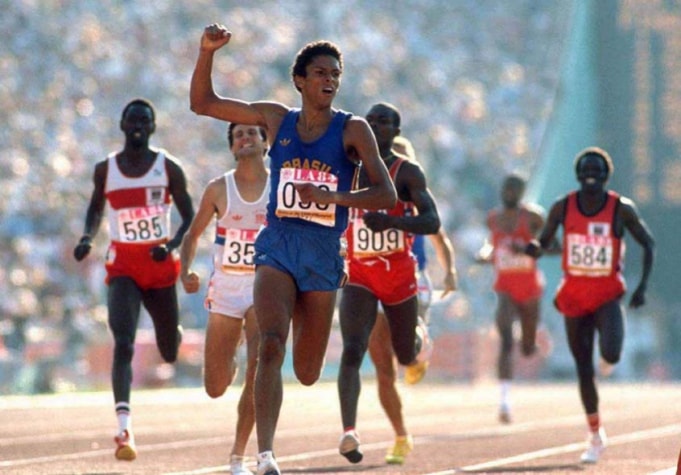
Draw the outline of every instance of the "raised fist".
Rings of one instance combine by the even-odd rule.
[[[223,25],[215,23],[205,27],[201,42],[201,49],[213,51],[218,49],[230,41],[232,33]]]
[[[88,255],[91,250],[92,246],[91,241],[91,237],[84,234],[77,245],[74,249],[74,256],[77,261],[81,261]]]

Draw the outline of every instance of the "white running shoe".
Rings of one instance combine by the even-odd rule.
[[[242,455],[237,455],[233,454],[230,459],[230,473],[233,475],[253,475],[253,473],[247,468],[245,463],[246,457]]]
[[[434,343],[430,336],[428,324],[426,322],[423,318],[419,316],[417,322],[416,332],[417,336],[417,341],[420,340],[420,346],[417,344],[419,351],[415,359],[420,362],[425,362],[429,361],[434,350]]]
[[[339,453],[349,461],[354,464],[358,463],[362,460],[363,456],[362,452],[359,449],[360,441],[357,432],[353,430],[350,430],[343,433],[340,440],[339,449]]]
[[[581,455],[580,459],[582,463],[597,463],[599,460],[607,445],[607,437],[604,429],[602,426],[598,432],[590,433],[587,440],[587,448]]]
[[[281,475],[280,471],[273,454],[272,451],[266,451],[257,455],[257,475]]]

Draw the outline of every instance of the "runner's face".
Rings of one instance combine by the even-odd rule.
[[[506,208],[516,208],[521,199],[523,194],[523,188],[522,184],[516,181],[510,180],[506,180],[503,185],[501,195],[502,202]]]
[[[296,83],[301,90],[310,97],[322,103],[327,103],[330,105],[337,93],[340,87],[342,70],[337,59],[331,56],[324,55],[320,55],[313,58],[306,68],[306,77],[296,76]]]
[[[386,107],[381,105],[378,105],[371,108],[365,118],[370,126],[376,138],[379,149],[385,149],[390,147],[395,137],[400,130],[394,126],[394,120],[393,111]]]
[[[253,157],[261,158],[265,155],[266,144],[262,137],[259,127],[251,125],[238,125],[234,127],[232,134],[232,152],[237,160],[242,158]]]
[[[135,148],[140,148],[147,145],[150,137],[153,133],[155,129],[155,124],[152,112],[148,107],[140,104],[135,104],[128,109],[121,122],[121,128],[125,135],[127,142]]]
[[[608,168],[606,162],[600,155],[587,155],[580,159],[577,170],[577,178],[581,185],[583,191],[598,191],[604,188],[604,186],[608,178]]]

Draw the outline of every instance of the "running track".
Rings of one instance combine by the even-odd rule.
[[[275,447],[283,473],[304,474],[417,474],[440,475],[463,473],[638,474],[674,475],[681,442],[681,385],[601,383],[601,410],[611,442],[599,465],[587,466],[578,463],[586,430],[575,383],[518,385],[513,389],[514,423],[501,426],[496,419],[497,388],[493,383],[451,384],[424,382],[416,386],[401,387],[408,425],[415,438],[416,448],[402,467],[384,465],[382,456],[394,437],[377,401],[375,384],[369,380],[364,382],[358,425],[365,455],[363,462],[352,466],[336,453],[341,428],[335,384],[325,381],[309,387],[289,383],[285,388],[284,401]],[[119,462],[114,459],[112,437],[115,425],[110,392],[0,397],[0,474],[229,474],[227,462],[235,423],[236,403],[241,386],[233,387],[219,400],[211,400],[198,388],[133,391],[133,419],[139,454],[135,462]],[[249,447],[250,456],[256,452],[253,434]]]

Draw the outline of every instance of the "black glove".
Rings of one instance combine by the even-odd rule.
[[[154,261],[161,262],[165,261],[171,250],[164,244],[153,247],[151,250],[151,254]]]
[[[74,249],[74,256],[77,261],[81,261],[88,255],[91,250],[92,246],[91,241],[91,237],[87,235],[83,235],[78,244]]]

